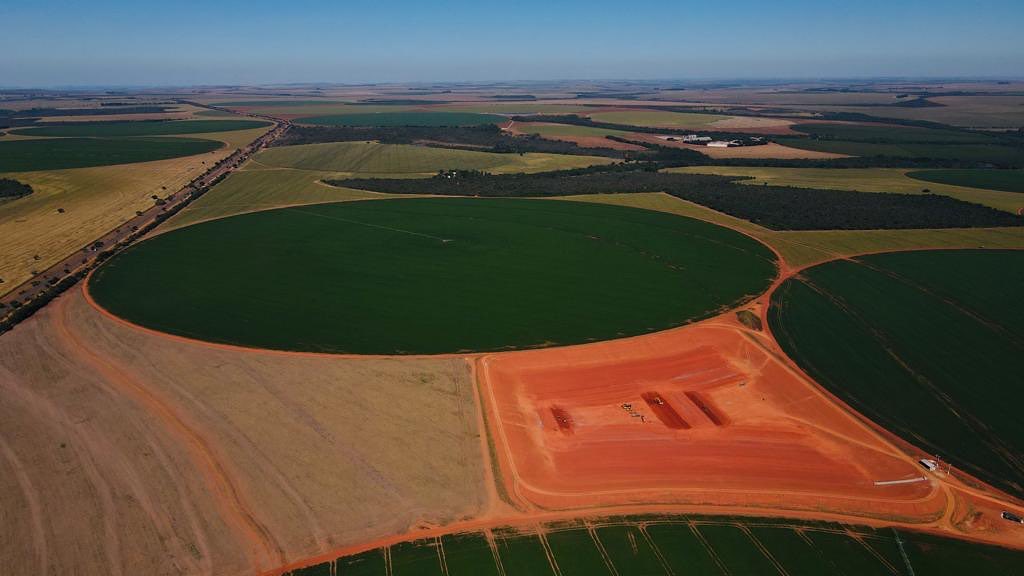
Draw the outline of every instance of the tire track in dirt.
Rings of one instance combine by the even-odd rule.
[[[34,486],[22,462],[4,438],[0,435],[0,454],[9,464],[27,505],[31,524],[32,541],[38,563],[37,574],[48,574],[49,565],[48,544],[38,491]]]
[[[101,474],[92,449],[93,440],[77,427],[73,426],[68,414],[48,400],[27,387],[17,387],[0,380],[0,384],[4,384],[6,397],[10,398],[16,396],[30,409],[38,413],[41,421],[55,423],[61,430],[70,434],[75,440],[71,445],[83,472],[87,483],[95,493],[100,511],[100,521],[103,526],[103,537],[102,541],[103,553],[108,562],[107,567],[111,576],[119,576],[123,574],[121,563],[122,559],[120,539],[117,530],[117,511],[114,503],[113,492],[108,482]]]
[[[284,551],[265,525],[261,523],[206,440],[180,417],[170,405],[111,361],[104,358],[92,350],[84,341],[74,334],[68,323],[67,298],[61,298],[53,303],[53,321],[56,335],[67,345],[69,351],[86,365],[92,367],[112,385],[118,388],[166,425],[167,430],[181,439],[183,448],[189,452],[199,471],[204,477],[224,515],[224,520],[236,526],[237,535],[247,541],[254,570],[266,565],[284,564],[285,558]]]

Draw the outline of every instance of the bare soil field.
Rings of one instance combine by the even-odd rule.
[[[847,513],[929,518],[941,512],[943,502],[933,481],[877,486],[874,482],[919,478],[920,471],[770,354],[753,337],[732,326],[708,323],[639,338],[545,351],[483,357],[479,362],[480,379],[488,402],[507,490],[529,505],[550,509],[636,504],[646,502],[792,507]]]
[[[422,527],[462,520],[478,514],[485,502],[484,472],[473,386],[468,365],[462,359],[366,359],[240,351],[188,343],[128,327],[94,309],[76,288],[3,337],[0,356],[0,482],[5,519],[0,528],[0,553],[7,573],[109,575],[152,574],[251,574],[332,549]]]

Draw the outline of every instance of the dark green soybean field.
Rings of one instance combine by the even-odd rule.
[[[906,158],[919,158],[980,163],[991,163],[1002,166],[1021,166],[1024,162],[1024,148],[1014,141],[994,135],[961,130],[899,126],[814,123],[794,125],[796,131],[808,134],[808,137],[781,137],[776,140],[781,144],[801,149],[860,156],[884,156]]]
[[[269,126],[268,122],[252,120],[185,120],[183,121],[137,121],[91,122],[35,127],[15,130],[11,133],[34,136],[57,137],[100,137],[104,138],[119,137],[174,135],[221,132],[243,130]]]
[[[979,576],[1015,574],[1024,561],[1024,552],[954,540],[920,533],[818,522],[772,519],[673,516],[609,519],[550,525],[523,531],[505,529],[445,536],[402,543],[288,572],[288,576],[412,576],[435,575],[462,576],[663,576],[769,576],[773,575],[882,576],[941,576],[952,574]]]
[[[202,139],[182,138],[55,138],[53,139],[23,140],[0,142],[0,172],[15,172],[92,167],[152,161],[188,156],[217,150],[223,146],[222,142]]]
[[[835,261],[816,266],[783,283],[773,295],[768,322],[781,347],[811,376],[863,414],[912,443],[951,462],[955,466],[1013,494],[1024,495],[1024,371],[1020,370],[1024,351],[1024,251],[960,250],[893,253],[860,257],[853,261]]]
[[[937,170],[915,171],[907,173],[909,177],[929,182],[1001,191],[1024,193],[1024,170],[969,169],[955,170]]]
[[[304,124],[358,126],[469,126],[499,123],[505,121],[505,117],[497,115],[462,112],[422,112],[411,111],[405,112],[354,113],[317,116],[298,118],[296,122]]]
[[[445,198],[423,198],[336,203],[271,210],[202,223],[154,237],[118,255],[94,273],[89,289],[99,304],[130,321],[162,331],[218,342],[273,349],[377,354],[445,353],[551,346],[628,336],[668,328],[713,315],[765,290],[778,272],[773,252],[748,236],[701,221],[640,209],[553,200]]]

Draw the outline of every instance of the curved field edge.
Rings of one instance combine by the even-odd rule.
[[[993,228],[880,230],[777,231],[662,193],[637,193],[633,194],[599,194],[559,197],[555,199],[637,207],[690,217],[725,226],[752,236],[776,250],[788,268],[794,269],[838,258],[866,253],[935,248],[1024,248],[1024,227]],[[244,169],[235,173],[163,225],[165,231],[201,222],[239,214],[289,206],[353,200],[397,197],[393,195],[329,186],[322,181],[335,179],[348,173],[280,168],[262,168],[251,164]],[[912,179],[900,176],[903,180],[913,183]]]
[[[267,127],[248,130],[205,134],[204,139],[220,141],[225,145],[209,153],[144,163],[2,174],[31,185],[35,191],[32,195],[0,204],[0,237],[4,238],[6,248],[0,258],[0,292],[9,291],[30,278],[33,270],[43,270],[128,220],[138,212],[153,206],[153,195],[160,197],[176,191],[217,162],[265,133]]]
[[[778,273],[774,254],[757,240],[713,224],[652,211],[578,203],[517,200],[426,198],[326,204],[228,217],[167,232],[137,245],[99,269],[89,280],[90,293],[102,307],[131,322],[180,336],[233,345],[282,350],[363,354],[435,354],[545,347],[632,336],[688,324],[743,303],[763,292]],[[306,265],[292,259],[310,248],[302,240],[312,233],[317,239],[315,258]],[[198,305],[206,311],[187,321],[168,310],[195,310]],[[247,326],[249,337],[219,328],[241,321]],[[260,302],[260,310],[237,308],[238,301]],[[294,247],[279,233],[287,227],[298,240]],[[350,273],[353,265],[372,281],[365,284]],[[338,334],[338,326],[358,326],[358,332]],[[710,277],[690,276],[686,268],[704,270]],[[280,232],[272,238],[259,232],[268,226]],[[229,279],[218,280],[218,272],[234,268]],[[159,277],[162,288],[140,286]],[[447,263],[442,271],[433,264],[440,256]],[[262,326],[273,317],[292,320]],[[204,254],[185,265],[186,254]],[[487,323],[464,323],[474,318],[487,318]],[[241,254],[251,260],[236,267]],[[609,271],[608,258],[617,264]],[[219,264],[209,264],[212,253]]]
[[[398,537],[315,557],[267,572],[263,576],[327,576],[334,574],[384,575],[394,573],[497,576],[504,574],[554,575],[559,574],[586,574],[590,576],[621,574],[698,574],[712,576],[730,574],[820,574],[893,575],[970,573],[982,576],[1010,573],[1024,558],[1022,551],[956,540],[921,532],[818,521],[733,516],[669,515],[591,517],[513,526],[495,526],[455,532],[435,531]]]
[[[772,294],[768,315],[769,326],[780,347],[811,377],[854,409],[907,441],[940,456],[968,474],[1019,497],[1024,491],[1024,464],[1019,457],[1024,441],[1024,428],[1014,409],[1020,405],[1021,380],[1016,365],[1024,350],[1024,337],[1019,330],[1024,318],[1017,301],[1024,282],[1024,250],[937,250],[878,254],[825,263],[803,271],[782,283]]]

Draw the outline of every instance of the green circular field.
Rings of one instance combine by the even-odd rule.
[[[380,127],[395,126],[423,126],[438,127],[471,126],[500,123],[506,120],[504,116],[465,112],[422,112],[410,111],[408,112],[348,113],[298,118],[296,122],[306,124],[366,127],[376,126]]]
[[[739,233],[701,221],[648,210],[568,201],[509,199],[437,199],[425,198],[350,202],[278,209],[211,221],[159,235],[117,255],[93,274],[88,288],[100,306],[135,323],[166,332],[210,341],[271,349],[371,354],[425,354],[499,350],[570,344],[639,334],[676,326],[708,316],[764,291],[777,273],[775,257],[767,247]]]
[[[1000,250],[934,250],[871,255],[814,266],[785,281],[772,295],[768,324],[782,348],[817,381],[869,418],[932,454],[939,454],[954,466],[1018,496],[1024,494],[1024,422],[1018,409],[1024,402],[1024,383],[1019,362],[1024,356],[1024,311],[1019,302],[1024,290],[1024,251]]]

